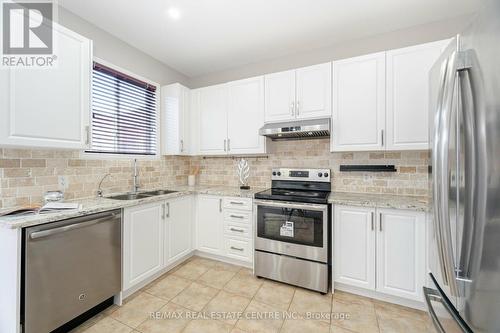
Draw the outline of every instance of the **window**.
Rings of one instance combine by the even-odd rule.
[[[91,138],[91,149],[86,152],[93,153],[101,153],[147,155],[157,155],[157,105],[156,86],[142,81],[94,61],[93,70],[92,107],[91,118],[92,125]]]

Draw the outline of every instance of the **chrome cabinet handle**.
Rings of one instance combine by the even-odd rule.
[[[243,233],[244,231],[245,230],[233,228],[230,228],[230,231],[238,232]]]
[[[91,141],[90,136],[91,138],[90,130],[90,126],[87,125],[85,128],[85,131],[86,139],[85,143],[87,147],[90,147],[90,139]]]
[[[184,152],[184,143],[182,139],[180,140],[181,152]]]
[[[166,216],[168,219],[170,216],[170,203],[167,203],[166,205],[167,209]]]
[[[245,202],[231,201],[230,200],[230,204],[241,205],[245,204],[243,203]]]
[[[382,218],[382,213],[379,213],[379,231],[381,232],[383,231],[382,226],[383,221]]]
[[[381,145],[384,146],[384,131],[382,128],[381,133]]]
[[[242,248],[238,248],[233,246],[230,247],[232,250],[243,251],[245,250]]]
[[[233,218],[243,219],[246,217],[239,215],[235,215],[231,214],[230,217]]]
[[[165,220],[166,216],[166,208],[164,202],[162,205],[162,217],[161,215],[162,220]]]
[[[227,140],[228,139],[224,139],[224,149],[225,153],[227,150],[226,146]]]
[[[223,198],[219,199],[219,211],[222,212],[222,199]]]
[[[371,212],[371,230],[374,231],[374,212]]]
[[[300,103],[298,100],[296,103],[296,109],[295,113],[297,117],[299,114],[300,107]]]
[[[294,104],[296,103],[292,102],[291,101],[290,107],[291,115],[293,116],[295,115],[294,108]]]
[[[230,140],[228,137],[227,142],[227,150],[230,151]]]

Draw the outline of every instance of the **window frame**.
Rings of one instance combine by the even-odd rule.
[[[161,130],[161,85],[158,83],[119,66],[97,57],[93,57],[93,59],[91,71],[93,72],[93,62],[96,62],[127,75],[152,85],[156,87],[156,149],[154,155],[131,154],[115,153],[111,153],[87,152],[86,150],[92,148],[90,147],[80,152],[80,157],[84,159],[121,159],[128,160],[132,159],[147,160],[156,160],[161,159],[161,139],[162,135]],[[91,80],[89,118],[89,132],[90,144],[91,146],[92,132],[92,107],[93,97],[92,95],[93,91],[92,87],[93,79],[91,75]]]

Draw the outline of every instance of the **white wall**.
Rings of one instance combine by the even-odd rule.
[[[69,11],[59,6],[57,18],[60,24],[76,32],[93,40],[94,56],[95,56],[134,73],[163,85],[178,82],[188,85],[189,81],[187,77],[127,43],[119,39]]]
[[[473,16],[467,15],[452,19],[383,34],[377,35],[371,37],[339,43],[325,48],[318,49],[303,53],[286,56],[262,62],[245,65],[240,67],[196,77],[190,79],[189,86],[192,88],[196,88],[230,81],[264,74],[341,59],[391,49],[448,38],[463,30],[469,23]]]

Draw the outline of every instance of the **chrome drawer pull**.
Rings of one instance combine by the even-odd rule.
[[[230,228],[231,231],[239,232],[243,233],[245,231],[241,229]]]
[[[235,218],[242,219],[246,218],[244,216],[236,215],[232,215],[231,213],[230,217]]]
[[[244,250],[243,248],[239,248],[231,246],[230,248],[233,250],[241,251],[245,251]]]
[[[243,205],[245,203],[243,202],[230,201],[230,204],[241,205]]]

